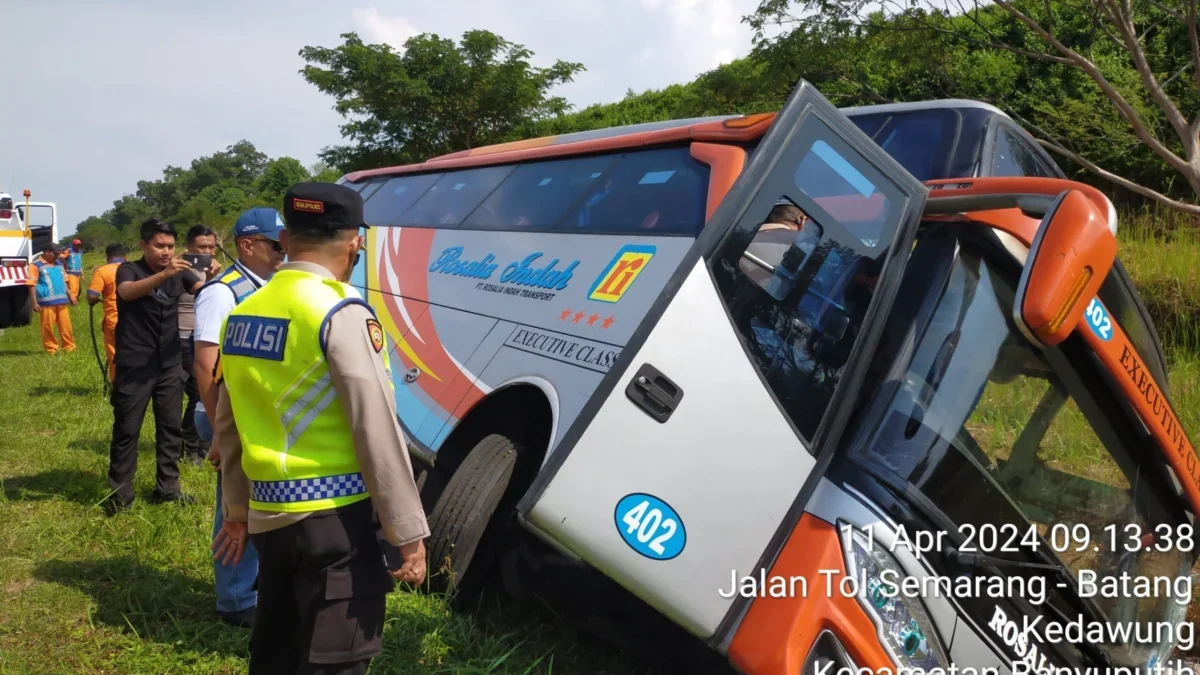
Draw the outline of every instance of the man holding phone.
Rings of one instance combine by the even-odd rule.
[[[200,436],[195,425],[194,414],[200,399],[197,381],[193,373],[194,359],[194,344],[193,335],[195,319],[195,295],[185,292],[179,299],[178,322],[181,342],[186,400],[182,421],[183,448],[180,457],[200,464],[206,458],[208,441]],[[213,278],[220,268],[220,264],[214,257],[217,247],[216,233],[205,225],[197,224],[189,229],[186,236],[186,251],[182,257],[196,272],[208,273],[208,278]]]
[[[116,327],[115,376],[111,401],[114,411],[110,453],[109,484],[112,492],[104,503],[106,514],[111,515],[130,507],[134,501],[133,480],[137,463],[137,444],[147,407],[153,401],[156,432],[156,486],[151,499],[154,503],[171,502],[194,503],[195,499],[182,493],[179,484],[178,455],[181,445],[181,418],[183,391],[182,357],[177,319],[179,297],[185,292],[195,293],[204,282],[205,273],[196,273],[189,263],[175,256],[176,232],[166,221],[152,217],[140,226],[142,259],[120,263],[115,276],[119,320]]]

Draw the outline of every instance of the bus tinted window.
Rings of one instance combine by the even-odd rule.
[[[404,226],[428,226],[454,228],[486,198],[505,177],[512,173],[514,166],[504,166],[479,168],[444,174],[409,210],[402,215],[396,224]]]
[[[365,183],[364,184],[360,194],[364,201],[371,199],[371,198],[388,179],[385,176],[380,178],[377,178]]]
[[[696,234],[704,224],[709,167],[691,157],[689,147],[683,147],[629,153],[623,156],[609,174],[599,177],[581,203],[564,217],[556,229],[569,232],[594,233]]]
[[[561,219],[565,211],[575,205],[587,190],[618,161],[620,155],[608,155],[541,162],[518,166],[462,224],[462,228],[499,229],[530,228],[550,229]]]
[[[822,140],[817,140],[799,163],[794,175],[795,184],[839,222],[869,247],[875,247],[895,205],[862,173],[829,144]]]
[[[398,225],[402,215],[440,178],[441,174],[399,176],[388,179],[364,204],[364,218],[368,224],[384,226]]]
[[[885,133],[875,138],[878,144],[919,180],[926,181],[939,177],[943,173],[944,153],[934,152],[947,146],[947,135],[954,132],[954,121],[951,114],[946,111],[930,111],[925,113],[899,116]]]

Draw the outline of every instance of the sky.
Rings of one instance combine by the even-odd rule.
[[[76,223],[107,210],[119,197],[136,192],[137,180],[156,180],[167,165],[184,166],[246,138],[271,157],[289,155],[311,167],[323,147],[341,143],[339,125],[346,121],[333,110],[334,99],[320,93],[298,73],[304,64],[298,53],[304,46],[338,46],[342,33],[355,31],[368,43],[386,42],[399,49],[406,38],[426,31],[457,40],[468,29],[487,29],[534,51],[533,64],[547,67],[556,59],[583,63],[587,70],[554,91],[578,107],[620,99],[630,89],[638,92],[684,81],[749,52],[752,32],[740,19],[757,7],[757,0],[329,0],[4,0],[0,2],[0,72],[5,80],[0,99],[0,190],[17,197],[28,187],[34,200],[56,202],[61,236],[73,233]]]

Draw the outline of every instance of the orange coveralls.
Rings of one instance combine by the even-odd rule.
[[[69,311],[71,304],[64,298],[60,304],[43,304],[39,302],[41,336],[44,350],[50,354],[55,354],[59,349],[59,340],[55,335],[55,327],[57,326],[62,349],[72,353],[76,347],[73,337]],[[28,287],[37,287],[41,273],[41,266],[47,264],[40,258],[28,267],[26,283]],[[57,264],[48,267],[47,275],[58,275],[62,284],[64,293],[69,293],[66,287],[65,279],[67,275],[61,265]],[[52,287],[55,283],[54,276],[47,276],[48,282]]]
[[[89,298],[94,297],[102,297],[102,330],[108,365],[109,380],[113,381],[115,377],[115,332],[118,318],[117,314],[116,271],[122,262],[118,261],[99,266],[94,271],[88,289]]]

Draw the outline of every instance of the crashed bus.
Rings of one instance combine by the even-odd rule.
[[[759,675],[970,668],[983,672],[1040,672],[1097,665],[1155,669],[1188,637],[1160,627],[1185,624],[1200,481],[1195,452],[1172,407],[1161,342],[1116,254],[1117,211],[1099,190],[1067,179],[1027,135],[995,108],[962,100],[839,110],[803,81],[779,113],[687,120],[504,144],[342,177],[365,199],[366,251],[353,277],[388,332],[397,411],[416,461],[431,527],[430,566],[440,587],[463,588],[494,572],[510,591],[557,568],[612,585],[740,672]],[[1138,589],[1118,582],[1139,577],[1170,581]],[[612,605],[617,594],[599,593],[591,600]]]

